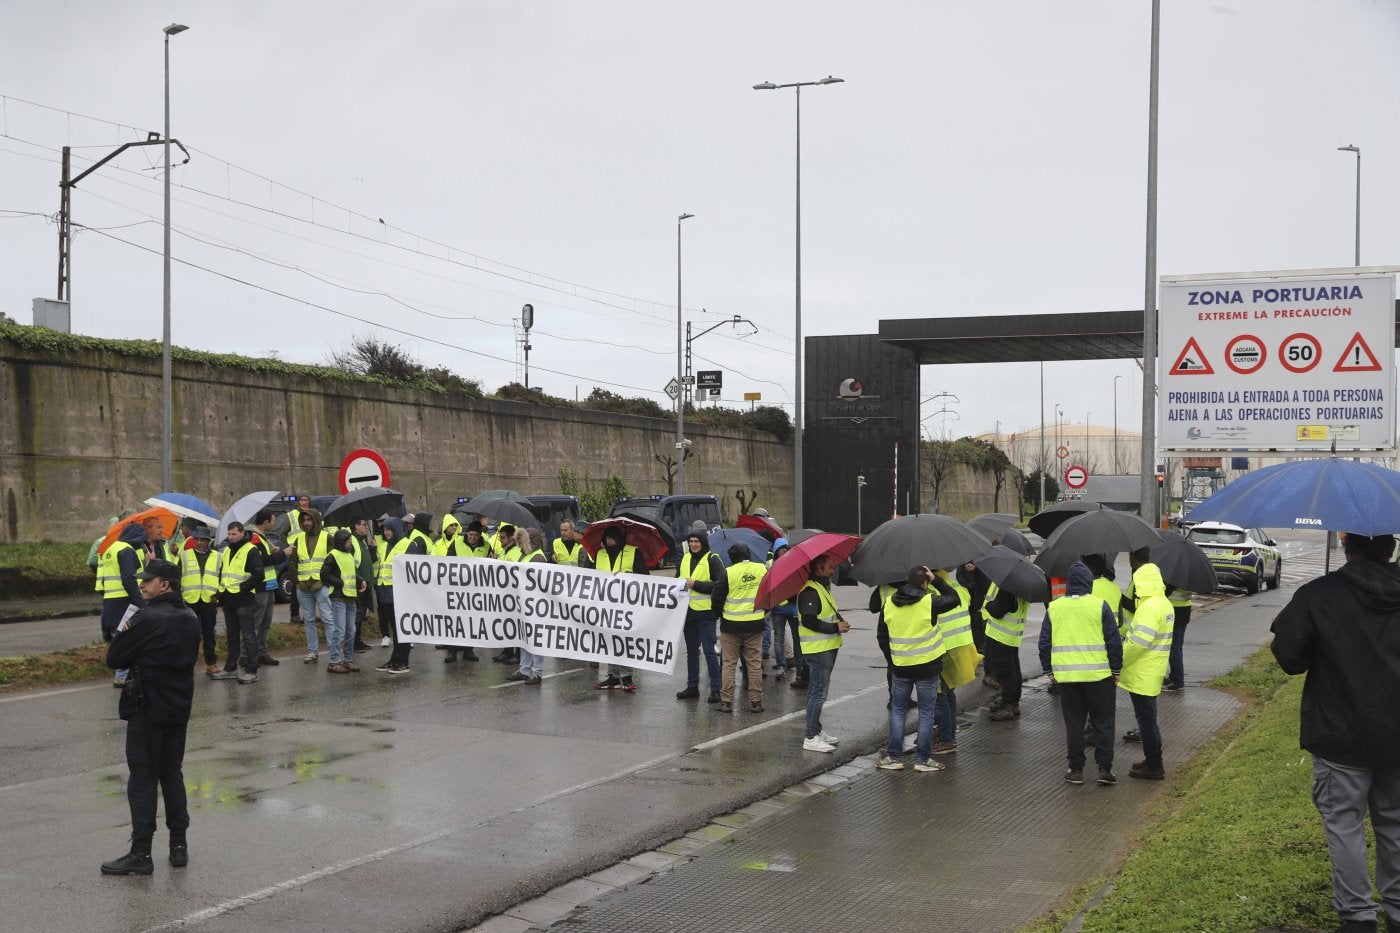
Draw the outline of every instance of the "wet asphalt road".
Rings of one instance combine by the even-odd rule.
[[[176,872],[160,861],[152,878],[103,878],[97,866],[124,851],[130,824],[125,799],[124,726],[116,717],[116,691],[104,684],[0,697],[0,834],[7,842],[5,928],[30,930],[147,929],[198,919],[200,929],[244,929],[256,921],[282,929],[456,929],[559,883],[615,862],[870,748],[883,730],[884,680],[862,587],[839,588],[838,601],[857,629],[837,662],[825,727],[848,738],[841,756],[802,753],[802,693],[769,679],[763,714],[720,714],[703,702],[675,700],[685,678],[642,673],[637,694],[592,690],[596,671],[581,663],[549,659],[543,686],[506,684],[510,666],[490,663],[443,665],[441,652],[415,649],[412,675],[397,678],[371,671],[387,648],[361,656],[362,674],[335,675],[291,657],[249,686],[199,677],[184,769],[192,807],[191,865]],[[167,841],[163,825],[155,837],[158,856]]]

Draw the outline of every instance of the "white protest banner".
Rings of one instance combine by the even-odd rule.
[[[1395,276],[1325,269],[1327,274],[1280,274],[1267,278],[1241,276],[1164,278],[1160,293],[1159,338],[1161,368],[1158,417],[1159,444],[1168,451],[1389,451],[1395,447]]]
[[[672,673],[688,603],[683,581],[541,563],[511,563],[490,558],[399,555],[393,561],[395,621],[401,641],[439,645],[523,648],[540,655],[620,664],[638,669]]]

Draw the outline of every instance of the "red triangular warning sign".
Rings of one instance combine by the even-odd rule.
[[[1214,374],[1214,370],[1211,366],[1194,338],[1190,338],[1173,365],[1168,374],[1173,375],[1207,375]]]
[[[1360,333],[1356,332],[1334,366],[1332,371],[1339,372],[1351,372],[1378,371],[1383,369]]]

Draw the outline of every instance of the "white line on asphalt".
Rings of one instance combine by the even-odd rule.
[[[692,751],[702,751],[794,719],[806,717],[805,708],[782,716],[720,737],[692,747]],[[877,690],[886,688],[886,684],[876,684],[869,687],[824,703],[824,707],[835,706]]]
[[[541,679],[547,679],[560,676],[564,676],[586,670],[586,668],[575,668],[541,675]],[[521,686],[526,684],[526,681],[510,681],[495,685],[492,685],[491,689],[498,689]]]
[[[70,693],[96,689],[103,687],[111,689],[107,680],[101,683],[51,690],[7,697],[0,697],[0,703],[4,703],[43,698]]]
[[[309,873],[224,902],[157,926],[146,929],[143,933],[166,933],[191,927],[317,880],[377,861],[407,850],[434,842],[473,824],[456,824],[439,832],[413,840]],[[673,753],[646,761],[610,774],[565,788],[540,798],[511,812],[519,812],[582,790],[646,770],[680,756]]]

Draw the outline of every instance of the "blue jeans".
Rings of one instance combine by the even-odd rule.
[[[333,615],[328,587],[322,586],[310,592],[297,588],[296,593],[305,627],[308,652],[314,653],[318,652],[318,637],[316,622],[318,613],[323,624],[329,627]],[[329,642],[330,638],[328,630],[327,637]]]
[[[955,690],[951,689],[940,677],[935,715],[936,723],[940,733],[940,741],[947,743],[956,743],[957,700]]]
[[[1141,734],[1146,766],[1150,768],[1162,768],[1162,739],[1157,717],[1157,696],[1145,696],[1129,692],[1139,730]]]
[[[932,733],[938,684],[938,678],[933,678],[917,681],[894,674],[891,683],[891,706],[889,721],[888,756],[895,759],[902,755],[907,713],[912,695],[917,689],[918,724],[916,736],[916,757],[919,762],[928,762],[931,753]]]
[[[787,642],[787,627],[790,616],[770,612],[767,619],[768,629],[771,634],[772,652],[775,668],[780,669],[785,667],[787,656],[786,646]]]
[[[529,650],[522,647],[520,650],[520,662],[518,670],[522,674],[538,676],[542,674],[543,655],[533,654]]]
[[[805,655],[808,674],[808,686],[806,702],[806,738],[813,738],[822,734],[821,712],[828,693],[831,672],[836,660],[838,649]]]
[[[710,693],[719,693],[721,682],[720,662],[716,650],[716,620],[712,613],[688,611],[683,629],[686,651],[687,687],[699,688],[699,663],[702,652],[706,663]]]
[[[1184,685],[1184,641],[1186,629],[1190,619],[1191,607],[1174,607],[1175,618],[1169,657],[1169,668],[1165,683],[1180,687]]]
[[[331,609],[330,621],[325,624],[328,656],[331,664],[348,663],[353,659],[353,635],[355,606],[352,602],[330,599]],[[351,634],[350,639],[351,650],[349,654],[345,652],[347,624]]]

